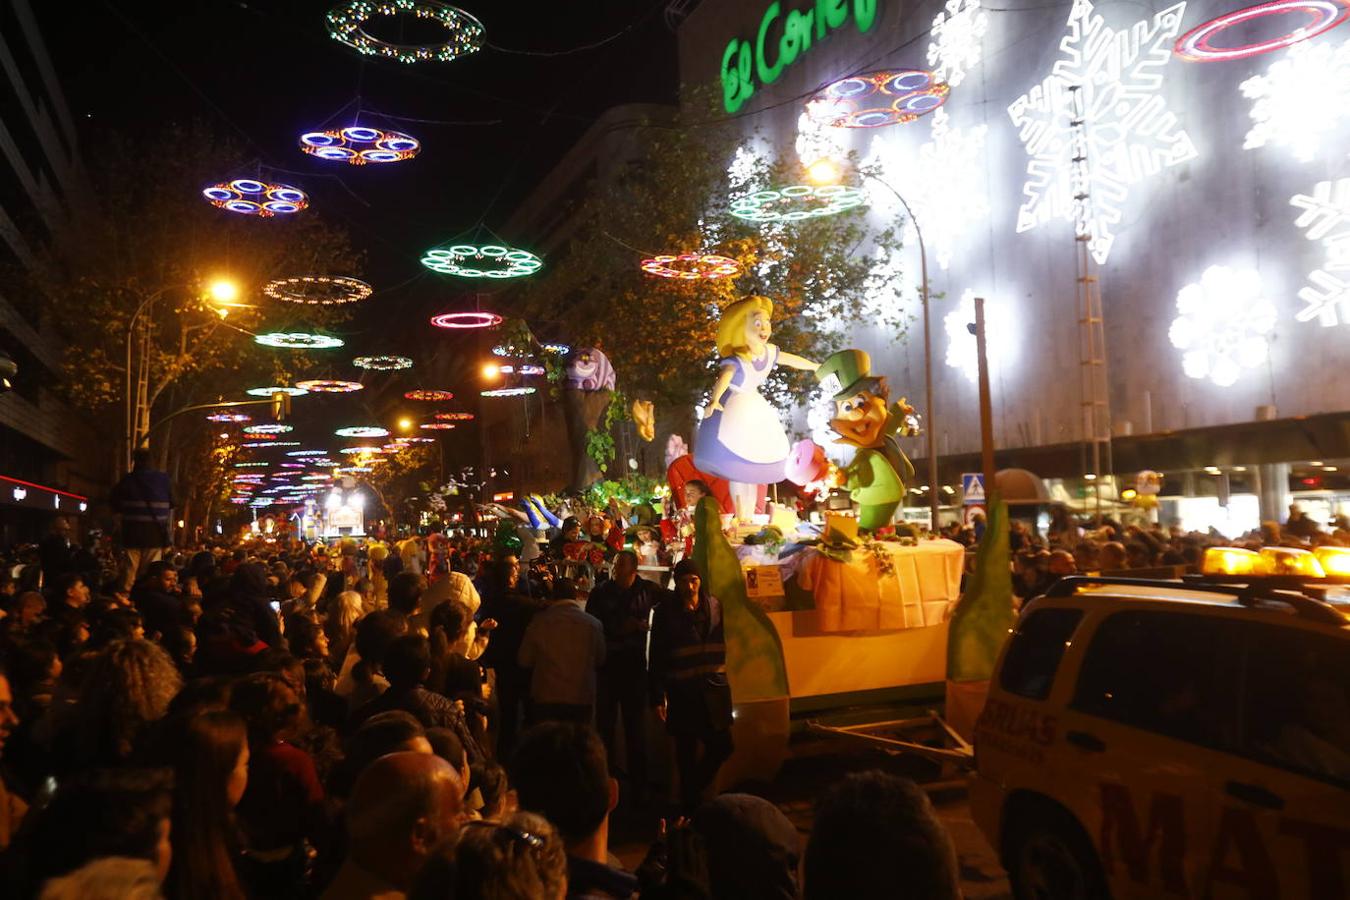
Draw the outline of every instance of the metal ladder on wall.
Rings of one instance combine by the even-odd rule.
[[[1097,516],[1102,516],[1102,483],[1104,474],[1112,471],[1110,403],[1103,315],[1096,261],[1091,253],[1092,223],[1091,182],[1088,154],[1089,143],[1082,85],[1069,85],[1071,140],[1071,190],[1077,258],[1077,281],[1076,302],[1079,337],[1080,402],[1082,426],[1084,475],[1091,475]]]

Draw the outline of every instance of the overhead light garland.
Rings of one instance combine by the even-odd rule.
[[[218,183],[203,189],[202,194],[212,205],[235,213],[265,217],[295,213],[308,207],[308,195],[303,191],[291,185],[264,182],[256,179],[236,179],[229,182]]]
[[[945,102],[950,92],[949,84],[936,79],[930,71],[916,69],[897,69],[876,71],[848,77],[832,83],[811,96],[806,104],[807,114],[814,120],[828,126],[847,128],[871,128],[911,122],[935,110]]]
[[[521,386],[519,387],[503,388],[484,390],[480,392],[480,396],[487,398],[504,398],[530,395],[536,393],[536,387]]]
[[[266,467],[270,466],[270,463],[265,461],[246,461],[244,462],[237,462],[233,464],[233,468],[245,468]]]
[[[288,452],[287,456],[299,458],[312,457],[318,457],[325,456],[328,451],[315,449],[305,449],[301,450]]]
[[[419,428],[423,430],[452,430],[456,428],[454,424],[442,422],[428,422],[420,425]]]
[[[361,382],[337,380],[308,380],[297,382],[297,386],[314,393],[344,393],[362,390],[364,386]]]
[[[451,391],[430,389],[418,389],[405,392],[404,398],[409,400],[433,402],[445,402],[453,399],[455,395]]]
[[[400,438],[404,443],[409,444],[434,443],[435,439],[430,437],[414,436]]]
[[[303,152],[323,159],[343,161],[353,165],[378,164],[397,162],[413,158],[420,150],[420,141],[407,134],[362,126],[351,126],[346,128],[304,133],[300,138],[300,146]]]
[[[373,287],[358,279],[345,276],[300,276],[271,280],[263,288],[264,295],[276,300],[297,304],[322,306],[347,304],[365,300],[373,294]]]
[[[381,452],[381,448],[370,446],[351,446],[349,447],[340,448],[338,452],[345,455],[362,454],[375,454]]]
[[[241,423],[251,421],[252,417],[250,415],[241,413],[217,412],[206,416],[207,421],[222,423]]]
[[[463,421],[472,421],[475,417],[474,413],[453,411],[455,412],[441,412],[434,415],[435,420],[452,422]]]
[[[257,387],[248,389],[244,392],[249,396],[262,397],[269,397],[277,393],[282,393],[293,397],[306,395],[307,391],[299,387],[283,386],[271,386],[267,387]]]
[[[350,426],[336,429],[335,434],[340,437],[357,438],[375,438],[388,436],[390,433],[387,429],[377,426]]]
[[[501,316],[493,313],[481,311],[473,312],[455,312],[441,314],[431,318],[430,322],[435,327],[447,329],[457,329],[464,330],[496,327],[504,320]]]
[[[331,349],[340,347],[345,344],[341,339],[327,335],[312,333],[286,333],[274,332],[255,336],[255,342],[264,346],[287,349]]]
[[[539,270],[544,264],[539,257],[525,250],[497,244],[482,245],[462,243],[429,250],[421,261],[423,265],[439,273],[466,278],[506,279],[527,276]]]
[[[1173,52],[1182,59],[1193,62],[1233,61],[1272,52],[1315,37],[1345,22],[1350,16],[1350,0],[1277,0],[1228,13],[1210,20],[1189,31],[1177,40]],[[1284,17],[1292,13],[1309,17],[1283,33],[1250,43],[1231,47],[1215,47],[1214,40],[1229,29],[1265,18],[1275,19],[1281,24],[1288,24]]]
[[[413,359],[402,356],[381,355],[379,356],[364,356],[353,359],[353,365],[359,368],[375,371],[392,371],[413,368]]]
[[[448,62],[481,49],[485,32],[484,27],[478,19],[459,8],[433,0],[350,0],[330,10],[326,17],[330,36],[366,55],[379,56],[407,64],[431,61]],[[398,44],[382,40],[372,35],[366,27],[374,17],[394,17],[408,15],[438,23],[447,31],[446,40],[437,44]]]
[[[647,274],[663,278],[687,280],[710,280],[738,276],[742,271],[740,263],[729,257],[713,254],[685,253],[676,255],[660,255],[641,261],[640,268]]]
[[[263,423],[255,425],[247,426],[242,429],[245,434],[276,434],[287,433],[293,431],[293,426],[281,423]]]
[[[792,222],[837,214],[864,204],[864,195],[862,191],[849,185],[796,185],[770,190],[763,190],[732,198],[730,202],[730,214],[739,218],[760,222]]]

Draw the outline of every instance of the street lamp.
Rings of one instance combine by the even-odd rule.
[[[408,417],[403,417],[398,420],[397,425],[398,429],[402,431],[407,431],[411,430],[414,424],[413,420]]]
[[[500,376],[500,367],[497,363],[489,362],[482,366],[482,377],[486,380],[493,380]]]
[[[863,177],[882,185],[894,195],[903,207],[913,226],[918,240],[921,265],[921,297],[923,316],[924,348],[925,397],[927,421],[925,430],[928,465],[928,486],[925,491],[929,497],[931,528],[936,532],[939,527],[940,488],[938,475],[933,387],[930,297],[926,249],[920,225],[908,203],[895,187],[875,176],[862,171]],[[831,184],[841,182],[844,172],[843,165],[832,158],[824,157],[810,164],[806,172],[807,178],[814,184]]]

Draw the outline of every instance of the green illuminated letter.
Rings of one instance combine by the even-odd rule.
[[[755,49],[755,56],[756,70],[761,83],[767,85],[777,80],[783,67],[783,63],[781,59],[772,66],[768,65],[765,55],[765,42],[769,26],[780,14],[780,3],[776,0],[768,7],[759,27]]]
[[[816,39],[824,38],[827,29],[832,30],[841,26],[848,17],[848,0],[818,0],[816,10]]]
[[[875,22],[878,4],[878,0],[854,0],[854,15],[856,24],[860,32],[868,32]]]
[[[725,108],[728,113],[734,113],[753,95],[753,84],[751,78],[751,49],[748,43],[733,38],[728,44],[723,56],[721,75]]]
[[[813,12],[809,11],[805,13],[793,10],[785,18],[784,33],[780,41],[780,54],[779,63],[780,67],[792,64],[800,54],[810,49],[812,37],[811,32]]]

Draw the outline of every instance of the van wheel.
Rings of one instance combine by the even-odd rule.
[[[1011,885],[1017,900],[1104,900],[1109,897],[1096,852],[1079,824],[1065,812],[1047,809],[1037,811],[1013,824],[1008,840],[1006,857]]]

